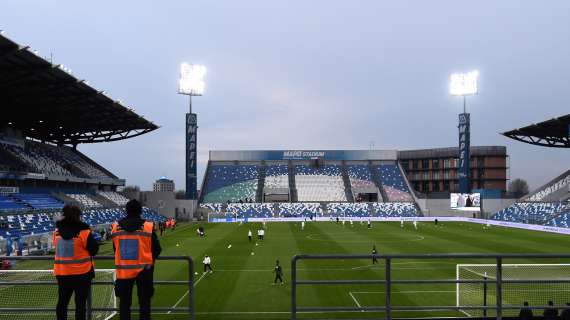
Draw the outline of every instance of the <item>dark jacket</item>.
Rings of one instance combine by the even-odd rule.
[[[555,320],[558,316],[558,310],[554,308],[550,307],[549,307],[544,310],[543,316],[545,320]]]
[[[561,312],[561,316],[560,314],[562,320],[570,320],[570,309],[565,309]]]
[[[90,229],[89,225],[81,221],[77,222],[64,219],[56,222],[56,227],[60,235],[63,239],[68,240],[78,236],[81,231]],[[88,237],[87,242],[86,248],[90,255],[94,256],[98,253],[99,245],[93,236],[93,233],[90,233]],[[92,267],[91,271],[86,274],[82,275],[62,276],[57,276],[59,280],[64,280],[68,278],[76,280],[90,280],[94,278],[95,274]]]
[[[118,222],[119,226],[124,230],[130,232],[136,231],[142,229],[145,220],[139,217],[126,217]],[[152,252],[153,260],[156,260],[160,254],[162,250],[160,243],[157,236],[153,230],[152,237]],[[115,247],[112,248],[115,250]]]
[[[519,316],[519,320],[529,320],[533,319],[533,313],[531,309],[527,307],[523,307],[520,311]]]

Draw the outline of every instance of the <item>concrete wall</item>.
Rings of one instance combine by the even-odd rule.
[[[473,217],[473,212],[464,212],[450,209],[450,199],[418,199],[418,204],[425,216],[450,216]],[[517,199],[482,199],[483,207],[481,213],[477,213],[476,217],[480,217],[484,218],[489,217],[496,212],[513,204]]]

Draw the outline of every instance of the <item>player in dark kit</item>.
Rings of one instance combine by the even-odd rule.
[[[275,275],[274,284],[276,284],[279,279],[281,285],[282,283],[283,285],[283,278],[282,280],[283,271],[281,266],[280,265],[279,260],[276,260],[276,264],[273,273],[274,271]]]
[[[377,264],[378,263],[377,256],[378,253],[376,248],[374,244],[373,246],[372,253],[372,262],[373,264]]]

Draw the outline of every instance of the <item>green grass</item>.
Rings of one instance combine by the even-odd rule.
[[[358,223],[353,226],[326,222],[306,224],[305,230],[301,232],[299,223],[268,223],[265,241],[249,243],[247,239],[248,228],[255,234],[261,224],[205,224],[207,237],[201,238],[195,235],[196,224],[184,224],[162,237],[163,255],[189,255],[195,258],[196,277],[196,305],[197,319],[288,319],[291,301],[290,272],[291,257],[296,254],[369,254],[374,244],[381,253],[564,253],[570,246],[570,236],[498,227],[486,229],[481,225],[464,223],[441,223],[437,227],[432,223],[419,223],[419,230],[414,230],[410,223],[402,230],[399,223],[376,222],[370,230]],[[333,307],[382,306],[385,300],[384,285],[330,285],[312,286],[300,285],[298,289],[298,307],[329,306]],[[298,265],[298,278],[308,280],[331,279],[384,279],[385,272],[382,261],[374,267],[369,260],[300,261]],[[456,298],[455,285],[401,285],[393,285],[392,301],[394,306],[455,306]],[[392,266],[394,279],[454,279],[457,263],[494,263],[490,260],[395,260]],[[551,294],[548,287],[535,285],[533,291],[514,296],[505,296],[506,303],[519,304],[528,297],[554,299],[561,304],[570,299],[570,292],[558,290]],[[183,262],[161,261],[156,265],[155,280],[187,280],[187,268]],[[153,307],[171,307],[187,292],[185,287],[157,286]],[[304,313],[299,315],[299,319],[346,318],[364,318],[381,317],[382,313],[357,312],[356,313]],[[394,317],[463,316],[458,311],[424,311],[420,312],[394,311]],[[276,258],[283,262],[285,285],[273,285],[273,268]],[[214,273],[203,276],[201,261],[205,253],[211,256]],[[563,260],[540,261],[536,260],[503,261],[505,263],[569,263]],[[183,319],[182,315],[157,316],[160,319]],[[20,268],[39,268],[37,264],[20,264]],[[494,301],[494,287],[489,287],[489,301]],[[111,248],[107,244],[102,250],[102,254],[111,254]],[[187,307],[187,299],[183,299],[178,306]],[[112,267],[106,263],[97,263],[100,268]]]

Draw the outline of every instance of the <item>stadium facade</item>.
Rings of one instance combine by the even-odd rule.
[[[4,36],[0,35],[0,126],[0,254],[7,253],[14,249],[20,254],[29,254],[35,250],[40,252],[48,249],[49,235],[54,229],[55,221],[65,203],[79,205],[83,210],[83,220],[96,228],[108,228],[110,223],[124,215],[124,206],[128,199],[116,189],[125,185],[125,181],[79,151],[76,146],[87,143],[102,143],[127,139],[156,130],[158,126],[138,115],[130,108],[89,85],[85,80],[78,79],[65,67],[48,61],[26,46],[22,46]],[[148,208],[144,208],[144,215],[148,220],[161,221],[167,219]]]
[[[357,211],[364,216],[370,212],[382,212],[387,205],[396,210],[388,215],[405,213],[414,216],[428,215],[432,212],[439,215],[461,215],[473,217],[473,213],[462,213],[450,209],[449,194],[457,189],[457,148],[445,148],[411,151],[385,150],[267,150],[245,151],[210,151],[208,164],[202,185],[200,199],[203,208],[216,212],[238,207],[245,203],[268,204],[257,209],[267,213],[276,211],[278,215],[292,211],[317,212],[347,211]],[[490,146],[486,147],[472,147],[474,187],[483,187],[485,201],[482,213],[494,212],[511,204],[508,200],[503,199],[507,178],[507,153],[505,147]],[[426,182],[432,192],[437,182],[441,188],[434,200],[421,192]],[[427,172],[427,180],[415,179],[421,169],[423,178]],[[270,203],[280,203],[274,207]]]

